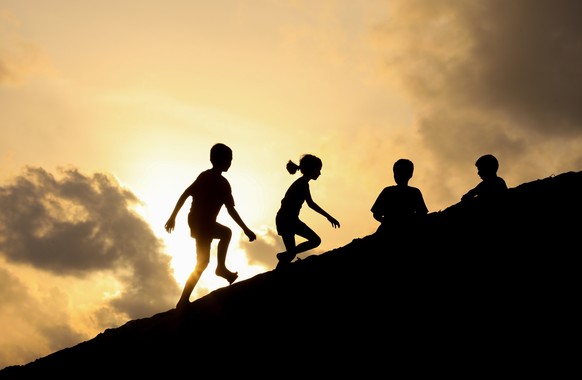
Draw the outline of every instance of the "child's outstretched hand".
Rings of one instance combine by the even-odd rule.
[[[256,234],[252,231],[249,229],[244,231],[247,236],[251,242],[255,240],[256,238]]]
[[[328,220],[332,225],[335,228],[339,228],[340,226],[340,225],[339,221],[334,218],[330,216],[329,215]]]

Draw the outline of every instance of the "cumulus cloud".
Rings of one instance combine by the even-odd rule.
[[[64,169],[56,176],[41,168],[28,167],[25,172],[11,183],[0,188],[0,206],[3,211],[0,215],[0,253],[9,263],[27,265],[52,274],[84,279],[101,272],[111,273],[121,285],[122,292],[110,300],[110,307],[133,318],[142,317],[168,308],[175,300],[178,290],[170,268],[170,258],[163,253],[161,241],[155,236],[148,224],[132,210],[140,201],[132,192],[119,185],[112,176],[100,173],[87,176],[74,169]]]
[[[242,236],[238,245],[247,253],[247,258],[249,265],[265,267],[271,269],[275,268],[278,263],[278,260],[275,255],[280,252],[285,251],[285,247],[275,228],[271,226],[263,226],[256,231],[257,237],[256,241],[250,242]],[[300,260],[311,255],[317,255],[322,253],[326,250],[319,247],[297,255]],[[298,244],[306,239],[296,235],[296,243]]]
[[[283,251],[285,249],[281,239],[274,228],[269,226],[262,226],[259,230],[255,231],[258,237],[255,241],[251,242],[247,239],[241,238],[239,245],[247,254],[249,265],[261,265],[269,268],[273,268],[277,265],[276,253]]]

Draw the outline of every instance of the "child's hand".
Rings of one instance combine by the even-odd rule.
[[[339,228],[340,226],[339,220],[338,222],[335,218],[334,218],[330,216],[329,218],[328,216],[328,221],[331,223],[334,228]]]
[[[246,230],[245,233],[251,242],[255,240],[256,238],[256,236],[254,232],[250,230]]]
[[[169,233],[171,233],[175,226],[175,220],[173,218],[169,218],[165,225],[165,230]]]

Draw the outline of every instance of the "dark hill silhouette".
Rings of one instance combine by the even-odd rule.
[[[426,222],[409,233],[400,232],[384,237],[375,234],[354,240],[345,246],[295,262],[286,270],[269,271],[214,291],[195,301],[183,311],[171,310],[106,330],[92,339],[21,366],[10,366],[0,371],[0,379],[108,377],[198,376],[209,374],[219,377],[236,376],[270,377],[355,375],[361,378],[420,373],[472,376],[483,374],[523,375],[527,372],[557,375],[574,365],[578,311],[579,246],[582,184],[582,172],[568,172],[511,188],[496,205],[475,201],[459,203],[441,211],[429,213]]]

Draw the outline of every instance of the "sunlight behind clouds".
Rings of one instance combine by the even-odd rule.
[[[301,218],[322,237],[322,245],[309,254],[318,254],[374,232],[378,225],[369,209],[383,187],[393,184],[392,163],[403,156],[416,164],[411,184],[421,189],[430,212],[441,210],[459,201],[461,195],[479,181],[474,162],[482,153],[493,153],[500,159],[500,172],[510,187],[565,171],[582,169],[582,88],[580,0],[441,0],[233,1],[229,0],[144,2],[135,0],[87,2],[26,0],[0,3],[0,261],[1,325],[19,328],[0,332],[0,352],[10,352],[10,359],[0,358],[0,365],[17,364],[79,341],[103,328],[174,308],[185,280],[195,266],[195,241],[188,235],[188,200],[176,219],[176,229],[169,235],[163,228],[180,194],[209,164],[209,149],[219,141],[233,148],[233,164],[224,176],[230,181],[238,213],[258,237],[251,243],[223,209],[218,218],[233,231],[226,264],[243,279],[276,267],[275,254],[284,249],[273,220],[286,189],[299,176],[288,174],[285,163],[311,152],[323,160],[322,176],[310,187],[315,200],[341,222],[340,230],[305,206]],[[214,273],[216,246],[212,246],[211,261],[191,299],[229,285]],[[38,315],[28,323],[19,318],[20,313]]]
[[[146,222],[138,217],[130,208],[139,201],[130,191],[119,186],[112,177],[99,173],[89,177],[74,169],[63,169],[57,176],[38,168],[29,168],[24,173],[10,184],[0,188],[0,204],[4,211],[0,216],[0,229],[4,238],[0,241],[0,250],[7,260],[23,265],[29,265],[41,271],[65,274],[74,278],[82,279],[101,271],[109,272],[123,284],[121,294],[110,303],[130,316],[140,315],[168,303],[164,292],[176,287],[168,266],[168,257],[162,253],[160,241],[154,236]],[[122,297],[134,297],[141,292],[149,292],[153,289],[157,290],[143,298],[142,305],[135,301],[130,309],[123,310]],[[63,205],[81,212],[83,218],[74,217],[64,218],[58,216],[64,211]],[[157,300],[152,296],[158,292],[162,298]],[[130,264],[142,261],[136,268]]]
[[[100,316],[104,307],[113,294],[119,294],[122,285],[114,276],[103,273],[97,273],[84,279],[60,276],[22,264],[16,266],[1,259],[0,278],[3,283],[12,285],[8,288],[3,286],[3,305],[0,309],[0,345],[4,360],[15,361],[31,361],[38,358],[38,349],[52,351],[63,349],[93,337],[107,328],[121,325],[127,320],[128,316],[109,307],[105,320]],[[28,347],[37,347],[29,352]]]

